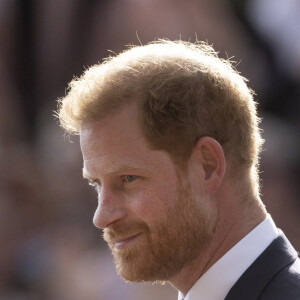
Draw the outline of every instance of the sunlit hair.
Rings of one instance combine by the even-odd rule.
[[[118,112],[123,106],[136,101],[140,107],[140,121],[146,137],[153,148],[166,150],[177,161],[185,161],[189,156],[196,142],[200,137],[209,136],[215,139],[222,145],[226,158],[232,165],[254,170],[255,175],[258,163],[259,153],[263,142],[258,125],[259,121],[252,92],[247,86],[243,77],[239,75],[230,62],[219,58],[213,48],[202,42],[193,43],[178,41],[161,40],[142,46],[132,46],[121,54],[107,58],[102,64],[98,64],[86,70],[82,77],[74,79],[70,84],[67,96],[59,100],[58,116],[62,127],[72,134],[80,134],[80,130],[83,123],[97,120]]]

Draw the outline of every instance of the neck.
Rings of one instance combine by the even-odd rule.
[[[169,281],[174,287],[185,295],[204,273],[228,251],[254,228],[265,219],[266,213],[263,207],[261,206],[259,201],[254,199],[243,209],[226,209],[223,207],[218,211],[227,211],[226,214],[219,213],[214,232],[210,243],[204,250],[200,252],[198,256],[194,261],[190,262],[183,267],[180,272],[171,279]]]

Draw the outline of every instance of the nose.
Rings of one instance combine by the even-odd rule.
[[[125,217],[126,215],[126,210],[124,206],[124,202],[122,198],[118,193],[114,193],[113,191],[106,189],[102,187],[98,195],[98,205],[93,218],[93,222],[96,227],[103,229],[108,227],[115,222]]]

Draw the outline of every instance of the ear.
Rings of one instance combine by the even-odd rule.
[[[214,139],[206,136],[199,139],[196,144],[193,151],[193,155],[195,156],[197,161],[199,165],[202,170],[201,174],[203,174],[203,181],[207,192],[212,192],[219,188],[223,180],[225,172],[226,167],[226,163],[224,153],[221,145]]]

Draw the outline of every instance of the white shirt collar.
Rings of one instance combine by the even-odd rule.
[[[178,300],[219,300],[224,299],[229,291],[241,276],[256,259],[269,245],[278,235],[278,231],[270,215],[268,214],[266,219],[257,226],[233,247],[210,268],[194,285],[187,294],[185,298],[181,292],[178,293]]]

